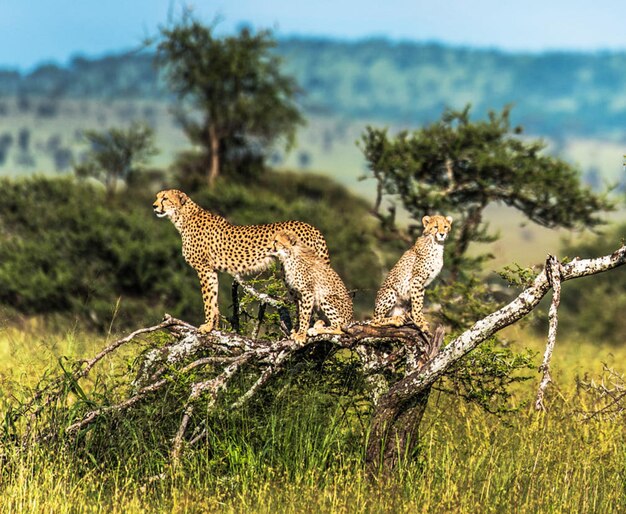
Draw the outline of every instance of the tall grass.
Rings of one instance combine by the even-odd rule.
[[[213,416],[206,441],[197,449],[186,453],[179,471],[153,483],[146,478],[164,469],[167,448],[159,438],[163,428],[147,422],[137,423],[131,418],[116,421],[117,433],[108,434],[99,444],[125,444],[115,460],[105,451],[84,452],[69,445],[35,445],[26,450],[6,444],[0,447],[0,512],[274,512],[623,512],[626,508],[626,449],[623,419],[582,421],[577,413],[587,408],[585,398],[578,395],[574,380],[577,374],[600,372],[602,361],[626,362],[626,349],[599,347],[583,341],[559,341],[553,359],[555,383],[549,390],[548,412],[538,414],[528,406],[499,418],[461,400],[434,391],[421,428],[421,452],[416,460],[403,463],[394,475],[383,479],[367,477],[363,464],[363,442],[366,435],[366,417],[360,418],[348,395],[331,397],[324,388],[283,386],[273,402],[260,401],[251,409]],[[42,371],[31,363],[40,361],[37,351],[27,358],[29,346],[41,344],[9,332],[0,337],[0,352],[6,352],[7,343],[24,345],[24,352],[4,353],[0,363],[0,373],[13,379],[26,378]],[[104,341],[75,334],[55,340],[56,351],[99,348]],[[512,401],[519,403],[532,400],[536,383],[519,384]],[[541,350],[542,340],[526,339],[519,345]],[[172,436],[175,424],[165,430]],[[19,394],[20,388],[15,386],[12,394]]]

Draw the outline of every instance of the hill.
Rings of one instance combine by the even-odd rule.
[[[599,53],[550,52],[541,54],[509,53],[491,49],[474,49],[431,43],[403,42],[375,39],[350,42],[325,39],[288,38],[280,40],[276,51],[284,57],[287,72],[294,75],[304,91],[302,102],[309,113],[373,120],[402,125],[416,125],[437,119],[445,106],[460,107],[472,102],[477,116],[482,116],[490,108],[499,108],[508,103],[515,103],[515,121],[525,125],[529,132],[561,139],[567,136],[600,136],[623,141],[626,137],[623,121],[626,111],[626,53],[607,52]],[[47,97],[50,103],[36,106],[42,116],[50,115],[54,109],[54,101],[61,99],[134,99],[168,101],[170,97],[164,82],[155,69],[149,51],[108,56],[100,59],[75,58],[65,67],[45,63],[27,74],[12,70],[0,70],[0,98],[17,97],[27,102],[29,97]]]

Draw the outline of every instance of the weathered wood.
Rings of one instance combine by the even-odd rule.
[[[395,467],[399,459],[411,457],[416,451],[419,440],[419,429],[420,423],[426,409],[431,387],[427,387],[415,395],[410,396],[406,401],[397,401],[395,396],[386,394],[378,401],[372,417],[370,435],[366,450],[366,461],[369,471],[375,474],[387,472]],[[432,339],[428,341],[428,345],[414,366],[414,373],[419,373],[423,366],[438,353],[443,343],[444,331],[442,327],[438,327]]]
[[[552,301],[549,311],[549,326],[548,339],[542,363],[539,369],[543,374],[542,379],[539,386],[535,403],[535,409],[545,411],[544,396],[548,384],[552,382],[550,371],[550,363],[552,355],[556,342],[556,335],[558,324],[558,308],[560,303],[561,287],[561,265],[555,256],[548,256],[545,267],[548,279],[553,291]]]

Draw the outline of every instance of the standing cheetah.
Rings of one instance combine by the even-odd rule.
[[[423,315],[423,305],[425,289],[439,273],[443,266],[444,243],[451,229],[452,218],[438,215],[422,217],[422,221],[424,228],[423,235],[417,239],[415,245],[406,251],[390,272],[377,294],[372,325],[391,325],[400,326],[411,320],[421,329],[428,333],[428,325]],[[410,303],[410,317],[407,315]]]
[[[314,226],[298,221],[290,221],[261,225],[239,226],[229,223],[225,218],[208,212],[195,203],[183,192],[172,189],[159,192],[153,205],[156,215],[160,217],[169,217],[182,236],[182,253],[185,259],[197,272],[201,283],[205,317],[205,323],[199,327],[201,332],[209,332],[216,327],[219,316],[217,299],[218,291],[218,270],[236,276],[255,273],[267,269],[273,260],[273,244],[276,234],[280,232],[295,234],[323,263],[329,263],[328,250],[324,237]]]
[[[321,310],[330,323],[330,327],[325,327],[321,319],[308,331],[308,335],[329,334],[342,334],[341,326],[353,320],[353,307],[350,295],[338,274],[331,268],[329,262],[318,255],[315,251],[301,243],[299,237],[292,232],[279,232],[274,239],[275,254],[283,265],[286,283],[291,290],[296,293],[298,300],[298,330],[291,333],[295,341],[301,342],[305,341],[313,310],[316,306]]]

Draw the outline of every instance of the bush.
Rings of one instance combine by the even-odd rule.
[[[98,329],[108,329],[114,317],[114,327],[119,329],[156,322],[166,312],[194,323],[203,322],[203,310],[199,284],[195,272],[182,259],[180,236],[169,221],[156,219],[152,211],[153,194],[161,185],[149,183],[154,191],[136,187],[108,200],[102,188],[70,179],[37,177],[20,180],[1,180],[5,200],[0,207],[0,303],[27,315],[51,314],[56,313],[89,321]],[[301,175],[268,173],[261,181],[244,186],[236,182],[221,181],[215,188],[191,193],[194,200],[207,209],[225,215],[234,223],[263,223],[298,218],[316,225],[327,236],[334,266],[344,278],[349,288],[358,289],[357,301],[361,308],[371,310],[374,295],[381,278],[381,271],[370,245],[372,237],[367,222],[367,204],[328,179]],[[230,280],[222,280],[221,309],[224,314],[230,302]]]
[[[109,327],[118,301],[121,308],[117,314],[116,325],[122,327],[138,322],[154,322],[162,316],[166,306],[169,311],[178,315],[196,313],[202,306],[195,306],[195,278],[180,257],[180,242],[178,236],[153,217],[149,203],[135,201],[132,196],[112,203],[105,201],[104,191],[69,179],[49,179],[40,177],[16,181],[5,179],[1,183],[6,196],[0,208],[0,301],[27,315],[61,313],[88,319],[98,328]]]

